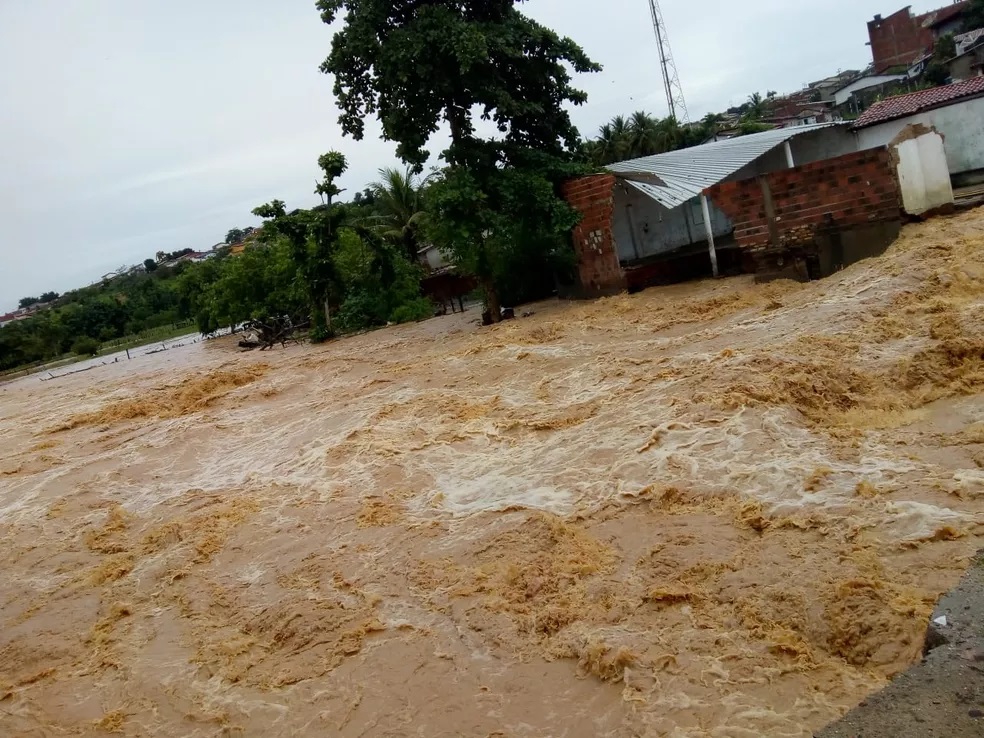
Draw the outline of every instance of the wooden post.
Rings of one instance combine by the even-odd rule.
[[[790,143],[788,140],[784,142],[784,150],[787,164],[787,168],[791,169],[795,167],[795,163]]]
[[[705,194],[701,193],[700,199],[706,233],[708,244],[713,276],[719,277],[717,256],[714,242],[713,229],[711,222],[708,202]]]
[[[131,356],[130,356],[128,348],[126,349],[125,349],[128,360],[131,360]]]

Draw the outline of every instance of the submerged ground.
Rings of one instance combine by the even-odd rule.
[[[984,534],[984,209],[908,227],[888,253],[817,283],[756,285],[744,278],[664,288],[595,302],[535,305],[536,315],[486,330],[471,323],[477,314],[436,319],[324,345],[238,355],[230,342],[192,346],[43,383],[29,377],[0,387],[0,735],[34,736],[118,733],[135,736],[809,736],[919,658],[928,615],[937,597],[958,581]]]

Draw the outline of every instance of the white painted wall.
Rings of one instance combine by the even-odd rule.
[[[984,97],[962,101],[958,101],[951,105],[865,128],[856,132],[860,149],[869,149],[887,145],[908,125],[918,123],[934,127],[943,135],[947,161],[950,175],[954,175],[984,168]]]
[[[877,76],[863,77],[838,90],[834,94],[834,102],[837,107],[847,102],[855,91],[861,90],[895,81],[906,79],[906,75],[875,75]]]
[[[906,138],[900,142],[891,144],[891,149],[895,151],[898,162],[898,173],[904,209],[910,214],[918,215],[947,204],[952,204],[954,199],[942,136],[935,132],[929,131],[913,138]]]
[[[613,219],[613,232],[620,261],[628,262],[673,251],[685,246],[706,241],[706,232],[699,198],[695,198],[681,206],[670,210],[662,206],[643,193],[628,185],[616,186]],[[713,232],[716,238],[730,234],[733,230],[732,224],[724,213],[709,202]]]

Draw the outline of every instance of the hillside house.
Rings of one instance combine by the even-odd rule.
[[[867,25],[875,74],[899,68],[907,68],[932,53],[937,39],[949,34],[958,34],[963,30],[964,14],[969,4],[968,0],[963,0],[917,16],[913,14],[910,5],[885,17],[877,15]]]

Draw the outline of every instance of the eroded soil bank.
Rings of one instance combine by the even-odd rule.
[[[34,736],[118,733],[134,736],[810,736],[919,659],[928,616],[940,594],[957,584],[984,536],[984,209],[908,227],[886,255],[809,285],[732,279],[660,289],[583,304],[540,304],[534,317],[480,330],[473,314],[437,319],[325,345],[238,355],[228,344],[196,345],[44,383],[31,378],[0,386],[0,734]]]

